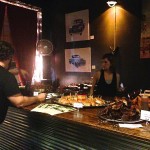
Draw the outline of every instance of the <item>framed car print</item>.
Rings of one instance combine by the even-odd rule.
[[[146,0],[143,0],[142,3],[142,12],[141,27],[141,32],[140,47],[140,58],[143,59],[150,58],[150,10],[149,12],[150,8],[150,1]]]
[[[91,72],[91,48],[89,47],[85,47],[87,48],[83,48],[69,49],[65,49],[65,68],[66,72]]]
[[[89,10],[87,9],[85,10],[79,11],[71,13],[69,13],[65,15],[66,29],[66,42],[80,41],[85,40],[89,40]]]

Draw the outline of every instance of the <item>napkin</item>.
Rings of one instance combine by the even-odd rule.
[[[139,128],[144,127],[140,124],[119,124],[119,127],[128,128]]]

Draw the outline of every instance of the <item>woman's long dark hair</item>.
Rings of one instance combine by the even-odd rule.
[[[114,64],[114,55],[111,53],[107,53],[103,55],[102,59],[108,59],[108,60],[110,63],[110,68],[109,68],[111,72],[116,72],[116,70]]]

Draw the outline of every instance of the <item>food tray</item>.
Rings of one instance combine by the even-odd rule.
[[[58,104],[64,106],[75,107],[71,104],[63,104],[57,101],[60,99],[55,98],[54,100],[53,98],[53,103]],[[83,104],[83,108],[92,108],[105,107],[108,105],[106,104],[102,105],[94,106],[84,106]]]
[[[117,123],[121,123],[132,124],[141,122],[144,121],[140,119],[132,121],[124,121],[120,119],[115,120],[113,119],[109,119],[103,116],[99,116],[100,119],[110,122]]]

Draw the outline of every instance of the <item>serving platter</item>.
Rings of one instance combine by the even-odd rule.
[[[121,119],[116,119],[118,120],[112,119],[108,119],[108,118],[103,116],[99,116],[100,119],[110,122],[116,123],[120,123],[133,124],[138,123],[144,121],[140,119],[136,120],[135,120],[131,121],[133,120],[129,121],[125,121]]]
[[[52,103],[58,104],[64,106],[74,107],[74,105],[72,104],[63,104],[59,102],[59,98],[56,98],[52,100],[54,102]],[[107,106],[107,103],[106,103],[102,105],[92,106],[87,106],[83,105],[83,108],[92,108],[105,107]]]

